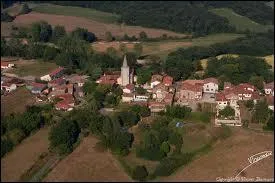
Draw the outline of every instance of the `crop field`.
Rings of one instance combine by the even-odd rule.
[[[175,173],[168,177],[159,178],[158,182],[159,181],[216,181],[217,177],[226,178],[235,177],[240,171],[246,167],[249,163],[247,159],[251,156],[260,152],[266,151],[270,151],[274,152],[273,140],[274,134],[272,133],[264,133],[256,132],[249,130],[241,128],[232,128],[232,135],[227,139],[218,142],[214,144],[213,149],[209,152],[199,157],[189,164],[177,170]],[[272,155],[254,164],[245,170],[243,174],[248,178],[255,178],[257,177],[269,179],[274,177],[274,156],[272,152]]]
[[[244,31],[247,29],[251,31],[258,32],[263,32],[269,30],[267,29],[274,27],[271,25],[267,25],[267,26],[259,24],[255,22],[244,16],[242,16],[236,13],[231,9],[227,8],[215,8],[217,9],[212,9],[209,11],[219,16],[224,17],[228,19],[230,24],[236,27],[237,30]]]
[[[124,171],[117,160],[108,152],[98,152],[93,148],[98,140],[95,137],[89,136],[86,138],[84,138],[80,145],[69,155],[59,162],[43,181],[51,182],[52,181],[78,181],[76,182],[83,181],[131,181],[131,179]]]
[[[21,113],[25,111],[26,110],[26,106],[29,105],[33,104],[35,102],[35,98],[34,97],[29,90],[27,90],[24,86],[19,88],[18,88],[14,91],[8,94],[7,96],[1,95],[1,116],[5,116],[10,114],[13,113]]]
[[[1,160],[1,180],[5,182],[11,181],[16,182],[14,181],[19,181],[20,177],[30,168],[32,167],[32,166],[41,154],[48,151],[49,142],[48,139],[48,134],[49,130],[48,128],[45,128],[41,129],[33,135],[29,137],[28,137],[24,140],[10,152],[3,158]]]

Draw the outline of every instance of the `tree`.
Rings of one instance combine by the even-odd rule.
[[[112,36],[111,32],[107,31],[109,32],[105,32],[105,40],[109,42],[111,42],[113,40],[113,36]]]
[[[250,110],[252,110],[254,106],[254,101],[252,100],[249,100],[245,101],[245,106]]]
[[[118,54],[116,49],[112,47],[108,47],[106,50],[106,52],[109,56],[113,58],[117,58],[117,54]]]
[[[44,60],[49,61],[54,60],[57,55],[58,52],[56,48],[48,46],[47,46],[44,52],[43,57]]]
[[[6,138],[1,138],[1,158],[7,153],[11,151],[14,145],[13,145],[12,141],[8,138],[4,139]]]
[[[44,21],[41,21],[40,24],[40,41],[44,42],[48,42],[50,39],[52,35],[52,29],[51,25]]]
[[[66,35],[66,32],[64,26],[56,25],[53,30],[52,38],[53,42],[57,43],[57,41],[61,38]]]
[[[263,90],[264,86],[264,78],[261,76],[251,76],[249,80],[250,84],[254,85],[254,86],[260,90]]]
[[[261,100],[263,101],[260,101],[256,103],[254,112],[252,117],[252,121],[254,122],[261,123],[265,123],[267,121],[269,114],[268,104],[267,104],[266,100]]]
[[[143,48],[141,44],[135,44],[134,46],[134,50],[139,57],[142,53]]]
[[[225,108],[220,111],[219,110],[219,115],[226,117],[235,116],[235,110],[229,105],[228,104]]]
[[[55,148],[59,151],[60,154],[66,153],[72,151],[73,145],[77,140],[78,136],[79,136],[80,130],[76,122],[71,120],[63,119],[62,121],[57,124],[57,125],[52,127],[49,135],[50,145],[50,147]]]
[[[189,107],[176,105],[177,106],[168,106],[166,110],[166,115],[171,117],[182,118],[186,117],[191,113],[192,109],[190,108]]]
[[[31,12],[31,10],[27,4],[25,3],[24,3],[21,8],[19,14],[19,15],[26,14],[30,12]]]
[[[15,129],[14,129],[8,132],[8,138],[11,140],[12,144],[16,145],[20,143],[25,137],[25,132],[24,134],[23,130],[17,128]]]
[[[145,180],[148,175],[148,173],[146,168],[143,164],[143,166],[136,166],[132,173],[132,177],[134,180],[143,181]]]
[[[127,49],[126,44],[123,43],[119,45],[119,51],[123,53],[124,55],[127,51]]]
[[[169,136],[168,140],[169,144],[176,145],[182,145],[183,143],[183,141],[181,135],[177,133],[171,133],[170,135],[169,133]]]
[[[137,87],[136,90],[137,93],[142,95],[145,94],[146,94],[146,90],[145,89],[141,87]]]
[[[166,153],[166,154],[170,152],[170,147],[168,143],[167,142],[163,142],[160,148],[161,148],[162,151]]]
[[[14,19],[15,18],[9,15],[9,14],[5,12],[3,14],[1,11],[1,22],[12,22]]]
[[[150,81],[151,77],[151,69],[143,68],[138,68],[137,71],[137,83],[140,84],[144,84],[149,81]]]
[[[139,37],[141,41],[142,39],[143,41],[147,39],[147,34],[143,31],[139,33]]]

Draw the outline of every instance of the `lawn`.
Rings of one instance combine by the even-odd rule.
[[[30,92],[31,91],[27,90],[23,85],[23,87],[17,88],[17,89],[6,96],[1,95],[1,117],[2,115],[4,116],[8,115],[12,113],[21,113],[25,111],[26,110],[26,106],[29,105],[33,104],[35,102],[35,98],[34,97]]]
[[[115,23],[119,19],[119,15],[111,14],[113,13],[108,13],[100,11],[95,10],[90,8],[85,8],[69,6],[61,6],[52,4],[48,4],[44,3],[42,4],[36,4],[32,5],[32,4],[29,6],[34,6],[32,10],[36,12],[42,13],[59,15],[72,16],[87,18],[92,20],[101,22],[106,23]]]
[[[215,8],[217,9],[212,9],[209,11],[219,16],[224,17],[228,19],[230,24],[236,27],[236,29],[240,31],[244,31],[247,29],[251,31],[258,32],[263,32],[269,30],[267,29],[274,27],[271,25],[267,25],[267,26],[259,24],[255,22],[244,16],[242,16],[236,13],[231,9],[227,8]]]
[[[36,77],[40,77],[50,72],[56,68],[58,67],[55,63],[39,61],[17,61],[19,62],[15,62],[16,66],[17,67],[13,69],[12,68],[11,73],[15,74],[19,76],[29,76],[31,75]]]

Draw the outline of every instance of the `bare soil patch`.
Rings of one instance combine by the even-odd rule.
[[[132,181],[120,166],[118,161],[108,152],[97,152],[94,148],[95,144],[99,141],[94,137],[90,136],[83,139],[80,145],[69,155],[58,164],[48,175],[48,176],[43,180],[47,182],[52,181]]]
[[[47,128],[43,128],[33,135],[29,137],[22,141],[22,142],[3,158],[1,160],[1,180],[5,182],[8,181],[19,181],[21,175],[25,173],[35,162],[41,154],[48,151],[49,142],[48,139],[48,133],[49,129]]]
[[[168,177],[161,178],[160,181],[216,181],[216,178],[220,177],[223,178],[235,177],[242,169],[246,167],[249,163],[247,159],[251,156],[257,153],[264,151],[272,151],[272,155],[254,164],[245,170],[245,174],[246,178],[254,178],[258,177],[265,178],[274,178],[274,152],[273,139],[274,133],[261,133],[243,129],[241,128],[235,128],[231,130],[233,131],[232,136],[225,140],[217,142],[209,153],[202,156],[195,160],[185,167],[181,168],[174,174]]]
[[[159,29],[146,28],[139,26],[123,26],[115,24],[108,24],[90,20],[86,18],[70,16],[56,15],[46,14],[34,12],[31,12],[31,13],[23,15],[17,16],[15,20],[14,21],[15,24],[20,25],[29,25],[34,22],[42,20],[46,21],[52,25],[62,25],[65,27],[66,31],[71,31],[77,27],[82,27],[87,29],[91,32],[95,33],[100,38],[104,37],[104,35],[106,31],[110,31],[114,36],[122,36],[126,33],[130,36],[134,36],[132,35],[138,36],[141,31],[145,31],[149,37],[159,37],[163,35],[163,34],[167,34],[169,36],[185,36],[185,34],[175,33],[175,32]]]

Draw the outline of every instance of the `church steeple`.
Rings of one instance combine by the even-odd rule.
[[[125,54],[123,63],[122,67],[128,67],[126,56]]]

